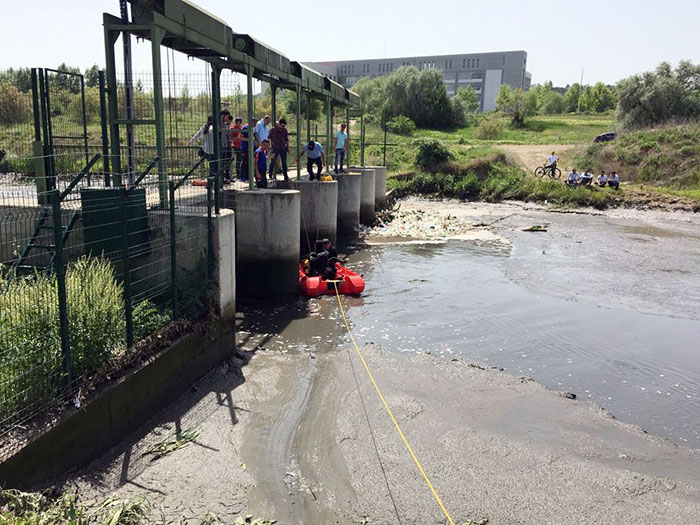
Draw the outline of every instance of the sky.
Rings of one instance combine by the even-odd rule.
[[[226,21],[236,32],[248,33],[297,61],[318,61],[517,50],[528,51],[528,68],[537,84],[550,79],[557,87],[580,81],[582,73],[585,84],[600,81],[611,84],[634,73],[654,69],[662,60],[675,64],[683,58],[700,64],[700,2],[696,0],[668,0],[664,2],[645,0],[593,0],[574,2],[543,0],[518,1],[506,0],[473,1],[469,0],[359,0],[326,3],[315,0],[261,0],[257,2],[229,0],[196,0],[198,5]],[[104,65],[104,39],[102,29],[102,12],[119,15],[118,0],[2,0],[2,27],[0,34],[0,69],[11,67],[55,67],[62,62],[85,69],[93,64]],[[134,72],[149,71],[150,61],[144,47],[135,53]],[[199,63],[177,58],[178,71],[200,70]]]

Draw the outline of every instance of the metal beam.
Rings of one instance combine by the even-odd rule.
[[[255,185],[254,176],[255,172],[254,167],[254,126],[255,128],[253,101],[253,85],[252,66],[248,65],[246,67],[247,93],[248,133],[248,166],[249,188],[251,190],[255,189]],[[266,174],[261,175],[266,177]]]
[[[166,31],[154,25],[151,31],[151,44],[153,75],[153,90],[155,117],[156,143],[156,151],[158,159],[157,166],[158,171],[159,193],[160,206],[163,210],[167,207],[168,197],[168,186],[167,181],[168,177],[165,168],[166,153],[165,148],[165,136],[163,106],[160,44]]]

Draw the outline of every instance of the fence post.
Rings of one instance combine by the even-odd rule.
[[[110,172],[108,129],[108,120],[106,94],[105,74],[104,71],[99,71],[98,75],[100,102],[101,134],[102,132],[102,157],[105,187],[109,187],[111,184],[109,170]]]
[[[175,197],[175,183],[171,179],[168,184],[169,190],[169,205],[170,227],[170,245],[171,275],[172,297],[173,302],[172,311],[172,318],[174,322],[177,319],[178,315],[177,277],[176,246],[176,236]]]
[[[361,126],[360,135],[360,153],[361,161],[360,165],[364,168],[365,162],[365,132],[364,113],[363,109],[360,119],[360,128]]]
[[[122,240],[123,244],[122,251],[122,258],[124,289],[125,319],[126,325],[126,343],[128,348],[132,348],[134,341],[132,310],[132,300],[130,287],[131,283],[129,247],[129,232],[128,223],[129,219],[128,212],[128,191],[123,185],[120,189],[121,216],[122,224]]]
[[[69,328],[67,300],[66,277],[65,268],[63,258],[63,232],[60,201],[60,191],[56,189],[51,191],[50,198],[51,199],[55,257],[54,260],[54,267],[57,283],[57,288],[59,312],[59,328],[62,357],[62,364],[66,391],[69,391],[72,380],[72,375]]]
[[[386,166],[386,157],[387,139],[387,135],[386,122],[384,125],[383,151],[383,166]]]
[[[207,252],[208,250],[207,259],[208,264],[207,269],[207,275],[210,284],[213,281],[214,273],[214,264],[213,241],[212,202],[212,189],[214,182],[214,178],[210,177],[207,180]]]

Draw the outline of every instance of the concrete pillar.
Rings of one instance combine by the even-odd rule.
[[[369,225],[375,223],[375,174],[373,170],[364,170],[360,172],[362,178],[361,183],[360,224]]]
[[[236,278],[238,294],[244,297],[264,297],[284,295],[293,295],[298,293],[298,271],[300,255],[300,191],[291,190],[259,189],[238,191],[236,195]]]
[[[338,206],[338,191],[339,183],[335,181],[311,181],[307,179],[291,181],[290,187],[300,192],[300,220],[301,224],[300,239],[302,254],[312,250],[315,239],[328,238],[335,245],[337,240]]]
[[[362,178],[361,174],[349,172],[345,174],[339,174],[334,176],[338,183],[337,227],[337,233],[339,237],[356,237],[359,231],[360,217],[361,187]]]
[[[382,166],[351,166],[350,170],[362,172],[366,170],[373,170],[375,174],[375,210],[382,209],[386,204],[386,167]]]
[[[219,214],[212,217],[213,232],[214,268],[214,280],[216,287],[214,298],[223,326],[233,331],[235,325],[236,269],[236,263],[235,216],[233,210],[222,209]]]

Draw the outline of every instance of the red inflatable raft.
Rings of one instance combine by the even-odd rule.
[[[303,262],[299,267],[299,281],[301,294],[312,297],[325,294],[334,295],[336,286],[340,294],[355,295],[361,294],[365,287],[365,283],[362,276],[343,266],[338,262],[335,262],[336,272],[336,280],[326,280],[319,276],[309,276],[305,273]]]

